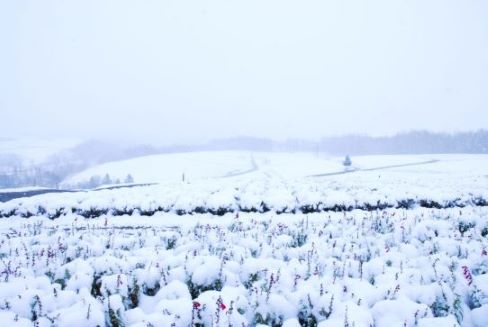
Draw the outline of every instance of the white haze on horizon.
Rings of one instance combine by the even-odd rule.
[[[0,137],[63,138],[103,138],[163,143],[193,143],[214,138],[244,135],[277,139],[294,138],[317,139],[323,136],[355,133],[373,135],[385,135],[415,129],[450,132],[488,127],[488,2],[480,0],[458,1],[387,0],[367,1],[214,0],[131,1],[127,0],[44,1],[21,0],[17,1],[0,1],[0,114],[3,122]]]

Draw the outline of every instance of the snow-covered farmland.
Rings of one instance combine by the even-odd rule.
[[[224,162],[229,161],[225,169],[217,169],[214,164],[204,170],[198,158],[211,158],[209,153],[192,154],[193,163],[206,177],[193,179],[191,173],[183,183],[175,165],[168,165],[177,180],[163,182],[150,186],[58,194],[46,194],[29,198],[21,198],[0,204],[0,216],[21,215],[27,217],[41,214],[53,218],[66,214],[75,213],[88,217],[93,217],[105,213],[116,215],[138,213],[142,215],[152,215],[157,212],[194,213],[208,212],[222,214],[228,212],[246,211],[259,212],[273,211],[278,213],[350,210],[355,208],[368,209],[391,207],[402,208],[411,208],[419,205],[425,207],[447,207],[471,205],[486,205],[488,198],[488,155],[385,156],[352,158],[356,171],[344,173],[340,158],[319,159],[301,154],[257,154],[251,157],[241,153],[224,153],[214,159],[214,163],[220,158]],[[144,182],[155,182],[162,176],[170,176],[162,162],[158,168],[147,169],[151,177]],[[121,166],[120,171],[122,175],[129,172],[124,162],[114,163]],[[239,157],[251,166],[233,165]],[[139,163],[140,169],[144,168],[144,161]],[[185,160],[178,159],[182,166]],[[235,161],[229,160],[234,155]]]
[[[475,327],[488,326],[488,157],[461,155],[424,156],[386,156],[353,158],[353,171],[344,173],[340,158],[321,159],[303,155],[222,153],[222,166],[218,160],[205,167],[197,160],[193,160],[201,176],[185,180],[157,179],[172,174],[154,169],[145,182],[160,182],[154,185],[39,195],[0,203],[0,318],[6,325],[35,326],[351,326],[361,327],[460,326]],[[176,157],[173,175],[180,175]],[[211,154],[191,154],[201,158]],[[120,175],[128,172],[120,167]],[[114,163],[126,167],[124,162]]]
[[[264,174],[277,176],[283,179],[298,179],[306,177],[340,173],[344,171],[342,163],[344,158],[321,155],[310,153],[262,152],[230,151],[219,151],[215,152],[198,152],[152,155],[126,160],[111,162],[89,168],[66,179],[63,184],[66,188],[87,181],[94,176],[102,177],[108,173],[113,180],[118,179],[122,181],[128,174],[132,175],[137,183],[157,183],[180,182],[184,173],[186,181],[193,182],[204,180],[234,177],[235,180],[241,177],[247,180],[254,175]],[[371,170],[377,174],[383,172],[406,173],[413,172],[424,175],[453,174],[484,175],[488,174],[485,168],[488,164],[488,155],[392,155],[358,156],[352,158],[352,170]]]
[[[251,326],[261,324],[271,326],[375,326],[379,327],[408,326],[488,326],[488,209],[479,207],[466,208],[365,211],[334,213],[298,214],[250,213],[228,214],[222,217],[209,215],[179,216],[168,213],[159,213],[150,218],[104,216],[88,220],[72,214],[52,221],[42,217],[5,219],[1,221],[1,249],[0,316],[6,325],[32,326],[32,320],[39,326]]]

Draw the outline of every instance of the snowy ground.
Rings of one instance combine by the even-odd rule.
[[[5,219],[0,221],[2,269],[0,287],[0,316],[5,325],[32,326],[32,319],[40,326],[123,326],[187,326],[200,324],[206,326],[251,326],[261,324],[271,326],[375,326],[379,327],[410,326],[488,326],[488,208],[467,207],[462,209],[425,209],[405,210],[391,209],[377,212],[353,211],[348,213],[290,214],[279,215],[250,213],[230,214],[221,217],[208,215],[184,216],[162,213],[149,218],[129,216],[116,217],[104,216],[90,220],[70,215],[52,221],[42,217]]]
[[[67,178],[63,183],[64,188],[88,181],[93,175],[102,177],[108,173],[113,180],[119,178],[122,182],[128,174],[132,175],[137,183],[180,182],[184,173],[187,181],[194,182],[204,179],[208,179],[243,176],[247,179],[263,173],[272,174],[289,179],[303,178],[309,176],[343,173],[342,157],[333,157],[308,153],[269,153],[261,152],[253,153],[241,151],[221,151],[217,152],[197,152],[154,155],[107,163],[93,167]],[[481,171],[488,176],[488,171],[484,168],[488,163],[488,155],[380,155],[376,156],[360,156],[352,158],[352,170],[371,169],[382,171],[391,167],[399,169],[420,171],[442,173],[475,169],[472,173]]]
[[[118,189],[59,194],[47,194],[0,203],[0,216],[45,214],[51,217],[74,212],[91,216],[110,211],[116,215],[136,211],[148,215],[161,211],[186,213],[195,212],[265,211],[284,212],[306,212],[330,209],[338,210],[371,207],[408,207],[422,204],[433,207],[463,206],[488,200],[488,155],[384,156],[377,156],[353,158],[356,170],[345,174],[339,158],[318,159],[311,156],[287,154],[257,154],[247,157],[246,165],[239,168],[231,163],[246,157],[241,153],[222,153],[213,160],[219,163],[219,158],[228,165],[225,169],[218,169],[213,165],[204,169],[196,158],[193,163],[206,177],[192,179],[190,174],[185,182],[181,182],[181,175],[174,181],[162,182],[158,185]],[[149,181],[157,180],[158,176],[169,176],[175,165],[163,166],[154,167]],[[207,158],[209,154],[190,154]],[[252,161],[256,165],[257,169],[252,169]],[[126,170],[119,170],[124,175]],[[214,173],[218,177],[210,177]],[[244,173],[238,173],[240,168]]]
[[[488,326],[488,156],[451,155],[437,156],[389,156],[353,158],[355,171],[344,173],[340,158],[321,159],[299,155],[223,153],[207,166],[193,158],[200,175],[184,182],[170,178],[157,185],[40,195],[0,203],[0,227],[0,320],[7,326],[295,326],[415,327]],[[170,174],[155,168],[151,176]]]

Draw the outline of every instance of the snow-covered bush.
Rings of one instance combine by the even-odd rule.
[[[218,217],[209,215],[181,217],[170,213],[161,213],[149,218],[136,215],[115,217],[109,215],[87,220],[73,214],[51,221],[41,216],[26,219],[18,217],[0,221],[0,255],[2,266],[0,273],[0,316],[7,324],[50,326],[147,326],[243,326],[253,325],[312,326],[454,326],[486,326],[486,313],[488,305],[488,240],[483,234],[488,214],[488,209],[468,206],[464,208],[436,209],[390,209],[374,211],[330,212],[310,214],[233,213]]]

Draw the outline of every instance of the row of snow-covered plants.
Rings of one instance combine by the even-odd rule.
[[[17,217],[1,220],[0,322],[7,326],[196,326],[345,326],[352,327],[437,326],[488,326],[488,207],[466,207],[447,209],[391,209],[370,212],[358,210],[344,213],[284,214],[231,213],[221,217],[206,215],[187,217],[158,212],[154,217],[103,216],[93,220],[71,215],[53,221],[40,217],[23,218]]]

